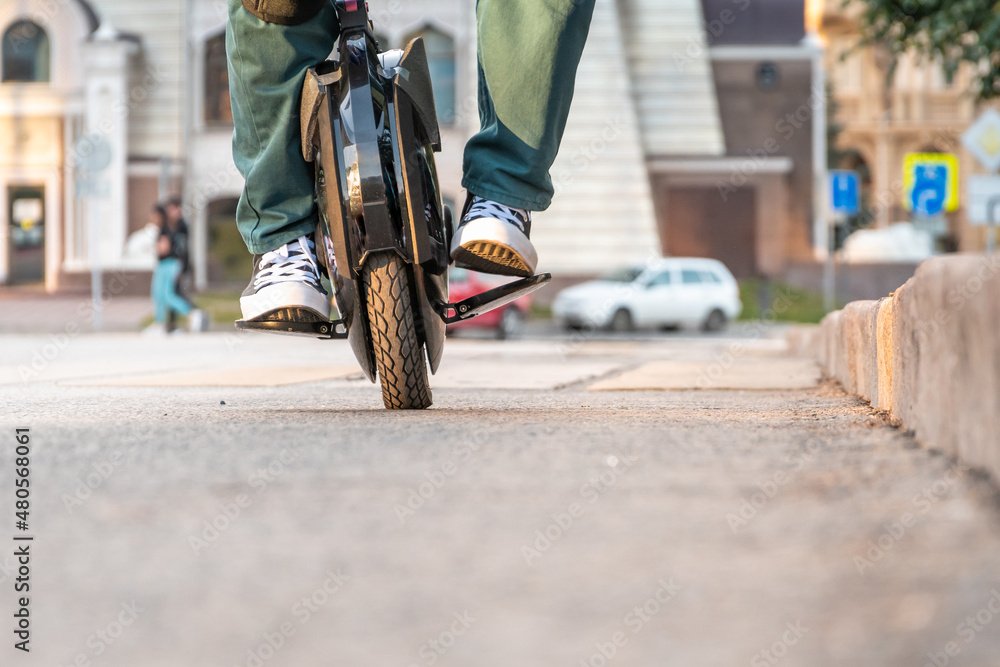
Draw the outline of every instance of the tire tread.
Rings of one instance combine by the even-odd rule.
[[[427,366],[424,351],[416,332],[416,323],[411,300],[408,276],[402,260],[393,253],[379,253],[370,259],[363,272],[369,323],[384,405],[389,409],[424,409],[432,405],[432,395],[428,380]]]

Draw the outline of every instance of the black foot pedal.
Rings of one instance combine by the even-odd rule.
[[[324,339],[346,339],[348,335],[346,325],[342,320],[332,321],[296,321],[269,319],[258,319],[254,320],[236,320],[235,327],[240,330],[314,337]]]
[[[437,304],[438,312],[447,324],[469,319],[512,302],[541,288],[551,281],[551,274],[545,273],[514,281],[497,287],[459,302],[445,304],[440,302]],[[449,314],[454,311],[454,315]]]

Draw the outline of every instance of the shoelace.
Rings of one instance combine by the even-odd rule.
[[[526,228],[530,223],[530,213],[525,210],[511,207],[480,197],[476,196],[465,218],[467,221],[479,218],[489,217],[498,219],[518,227],[522,233],[526,233]]]
[[[318,266],[315,256],[315,243],[310,239],[304,236],[275,250],[264,254],[260,260],[259,271],[254,281],[254,286],[258,288],[276,283],[287,282],[304,282],[316,287],[320,287]]]

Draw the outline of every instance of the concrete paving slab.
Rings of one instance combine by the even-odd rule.
[[[623,367],[620,363],[600,363],[578,360],[571,363],[557,361],[541,362],[534,359],[520,362],[506,361],[492,361],[481,359],[466,359],[463,363],[445,364],[431,380],[432,389],[444,388],[550,390],[598,378]]]
[[[27,363],[15,365],[0,365],[0,385],[14,385],[35,382],[58,382],[66,380],[76,380],[133,374],[150,374],[163,372],[166,368],[161,360],[147,359],[120,361],[109,359],[105,360],[59,362],[47,365]],[[194,370],[188,363],[168,367],[174,370]]]
[[[104,378],[87,380],[69,380],[59,383],[68,386],[103,387],[274,387],[313,382],[343,379],[354,376],[363,377],[357,366],[258,366],[251,367],[216,369],[177,373],[158,373],[146,375]]]
[[[346,341],[323,341],[287,336],[239,334],[234,332],[159,338],[145,337],[139,334],[81,334],[73,336],[35,335],[0,336],[0,385],[101,380],[120,377],[189,373],[226,368],[248,368],[285,366],[296,368],[314,365],[358,368]]]
[[[602,380],[588,386],[589,391],[683,390],[690,389],[723,390],[785,390],[813,388],[817,385],[821,377],[818,365],[813,360],[794,358],[757,358],[731,359],[721,358],[713,361],[658,361],[649,363],[615,377]]]

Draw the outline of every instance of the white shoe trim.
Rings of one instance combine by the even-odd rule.
[[[468,222],[461,226],[453,240],[451,251],[453,258],[456,252],[460,247],[477,242],[489,242],[501,244],[509,248],[520,256],[533,274],[537,263],[537,253],[527,236],[514,225],[495,218],[478,218]]]
[[[324,319],[329,319],[330,313],[330,301],[328,296],[318,291],[313,287],[305,283],[297,282],[280,282],[261,288],[256,294],[241,297],[240,302],[243,317],[248,320],[258,317],[273,310],[284,308],[304,308],[312,311]]]

